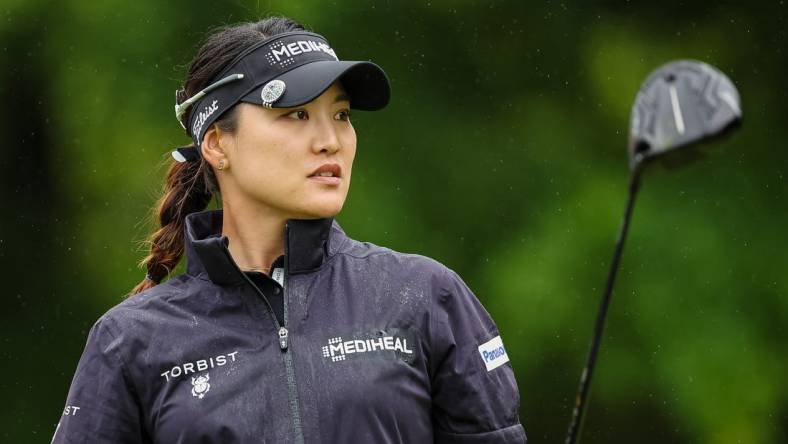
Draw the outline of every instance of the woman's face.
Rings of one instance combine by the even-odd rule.
[[[243,102],[238,104],[238,125],[236,134],[221,133],[219,140],[230,167],[218,172],[224,205],[254,205],[278,217],[306,219],[334,216],[341,210],[349,190],[351,171],[356,149],[356,133],[349,119],[350,103],[341,84],[338,80],[312,102],[292,108],[268,108]],[[330,177],[313,174],[320,168],[332,173]]]

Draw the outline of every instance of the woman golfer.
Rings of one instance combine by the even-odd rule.
[[[146,277],[123,302],[109,310],[92,326],[52,442],[70,443],[523,443],[527,439],[518,417],[519,395],[513,371],[494,321],[457,274],[429,257],[402,253],[350,238],[333,218],[343,206],[349,187],[357,141],[349,110],[379,110],[389,102],[390,88],[386,74],[373,62],[341,60],[325,38],[284,17],[231,26],[209,37],[192,62],[182,89],[177,92],[175,113],[194,143],[176,150],[156,212],[162,226],[151,235]],[[186,253],[186,272],[163,281]],[[221,195],[221,210],[204,211],[213,195]]]

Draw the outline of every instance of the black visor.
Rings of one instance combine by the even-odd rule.
[[[340,61],[333,50],[322,36],[311,32],[297,31],[275,35],[247,49],[237,57],[201,91],[182,103],[175,106],[176,116],[191,137],[195,147],[200,147],[205,132],[215,120],[240,101],[257,104],[271,108],[293,107],[312,101],[339,79],[349,96],[351,108],[370,111],[378,110],[386,106],[390,97],[390,85],[385,72],[376,64],[366,61]],[[172,153],[177,161],[199,160],[199,150],[192,148],[180,148]]]

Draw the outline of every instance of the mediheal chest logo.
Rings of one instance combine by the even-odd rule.
[[[488,372],[510,361],[503,344],[500,335],[479,346],[478,349],[484,363]]]
[[[346,340],[341,336],[329,338],[326,345],[321,348],[322,358],[335,362],[351,359],[369,358],[400,359],[409,363],[413,361],[415,355],[413,349],[413,336],[406,331],[399,329],[389,329],[389,331],[379,330],[369,333],[356,333]]]

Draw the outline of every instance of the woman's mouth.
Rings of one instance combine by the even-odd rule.
[[[337,185],[341,183],[341,167],[335,163],[325,164],[316,169],[308,178],[309,179],[320,183],[332,185]]]
[[[341,183],[341,178],[330,175],[317,175],[313,176],[309,176],[309,179],[318,182],[322,183],[327,184],[337,185]]]

